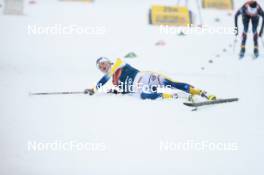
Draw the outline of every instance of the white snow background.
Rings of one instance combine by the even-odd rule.
[[[234,35],[190,35],[182,36],[161,34],[158,26],[148,26],[148,11],[152,4],[175,5],[177,0],[97,0],[93,3],[63,2],[52,0],[36,0],[35,5],[25,1],[24,16],[0,15],[0,175],[54,175],[58,174],[69,175],[191,175],[263,175],[264,118],[263,106],[264,90],[264,46],[259,42],[260,58],[254,61],[251,57],[253,51],[252,34],[248,34],[247,54],[243,60],[238,60],[239,44],[238,42],[233,53]],[[123,59],[141,70],[151,70],[161,72],[177,80],[190,83],[222,98],[231,97],[239,97],[240,102],[204,107],[195,112],[182,104],[183,100],[169,100],[145,101],[129,96],[101,95],[90,96],[84,95],[28,96],[30,92],[70,91],[83,90],[97,82],[102,75],[96,68],[95,61],[100,55],[115,59],[132,51],[138,54],[136,59]],[[107,32],[103,35],[28,35],[28,25],[46,26],[55,24],[88,26],[93,27],[104,27]],[[30,151],[27,144],[31,141],[46,143],[57,141],[67,142],[71,141],[95,143],[103,143],[106,149],[102,151]],[[191,140],[195,142],[236,143],[238,147],[236,151],[198,150],[177,150],[161,151],[160,142],[167,141],[172,143],[187,142]],[[230,17],[228,11],[210,10],[202,10],[204,24],[212,26],[233,26],[234,11]],[[191,0],[188,4],[196,17],[196,24],[200,24],[195,0]],[[165,46],[155,46],[155,42],[161,40],[166,42]],[[236,9],[240,7],[244,1],[235,0]],[[264,0],[259,0],[260,4],[264,7]],[[238,23],[241,27],[241,16]],[[214,21],[219,18],[219,22]]]

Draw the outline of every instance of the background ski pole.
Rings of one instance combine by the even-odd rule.
[[[75,94],[85,94],[85,92],[83,91],[72,91],[68,92],[41,92],[33,93],[29,93],[29,95],[60,95]]]
[[[201,13],[202,9],[201,11],[201,5],[199,0],[196,0],[196,3],[198,11],[198,15],[200,19],[200,25],[203,26],[203,22],[202,11]]]
[[[234,39],[233,44],[233,53],[235,53],[236,45],[238,40],[237,39],[237,35]]]
[[[260,37],[261,42],[264,49],[264,42],[262,37]]]

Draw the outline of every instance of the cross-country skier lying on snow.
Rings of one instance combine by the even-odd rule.
[[[98,69],[105,74],[100,80],[94,88],[86,89],[85,93],[92,95],[98,90],[104,86],[110,79],[112,76],[112,82],[115,87],[118,87],[119,92],[124,94],[129,93],[136,93],[140,95],[141,99],[152,99],[152,100],[160,98],[167,99],[174,98],[176,94],[165,93],[161,93],[157,90],[164,87],[168,88],[181,90],[189,94],[194,95],[199,95],[208,99],[209,100],[214,100],[217,98],[212,95],[207,95],[206,92],[196,88],[186,83],[177,82],[157,73],[140,71],[128,64],[123,62],[121,59],[117,59],[114,64],[108,59],[104,57],[100,57],[96,62]]]

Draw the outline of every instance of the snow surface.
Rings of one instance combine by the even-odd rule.
[[[37,175],[52,174],[104,175],[108,174],[119,175],[174,175],[178,174],[233,175],[263,174],[264,118],[263,105],[264,71],[263,47],[260,42],[260,57],[256,61],[251,58],[253,48],[250,33],[247,48],[248,54],[242,61],[238,60],[239,43],[236,44],[235,54],[232,47],[234,35],[190,35],[182,36],[160,34],[159,27],[148,25],[148,10],[152,4],[173,5],[176,1],[166,0],[144,0],[140,1],[118,0],[98,0],[92,4],[73,2],[61,2],[53,0],[36,0],[36,4],[25,3],[25,16],[10,16],[0,15],[0,138],[0,175]],[[142,70],[151,70],[161,72],[179,81],[189,82],[197,87],[204,89],[220,97],[240,97],[239,103],[225,104],[202,108],[195,112],[182,104],[183,100],[171,100],[143,101],[130,96],[101,95],[89,96],[85,95],[29,96],[29,92],[69,91],[82,90],[94,84],[102,76],[95,66],[96,57],[105,56],[112,58],[121,57],[133,50],[139,57],[124,60]],[[28,35],[28,25],[44,25],[60,24],[65,25],[77,24],[84,26],[102,26],[106,28],[106,34],[101,36],[81,35],[60,36],[48,35]],[[82,142],[105,143],[106,151],[50,151],[36,152],[28,150],[28,141],[51,142],[56,140],[65,141],[76,140]],[[239,146],[237,151],[200,151],[194,150],[160,151],[160,141],[185,142],[189,140],[216,142],[234,142]],[[228,17],[228,11],[202,10],[204,23],[213,26],[233,26],[233,15]],[[196,5],[194,0],[188,2],[196,17],[196,24],[200,24]],[[154,46],[158,40],[164,40],[167,44],[162,47]],[[245,1],[235,0],[236,9]],[[216,23],[214,18],[219,18],[220,22]],[[264,6],[264,0],[258,2]],[[211,58],[214,63],[208,63]]]

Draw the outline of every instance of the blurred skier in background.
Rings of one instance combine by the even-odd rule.
[[[258,37],[262,37],[264,24],[264,13],[260,5],[255,0],[251,0],[247,2],[236,12],[235,17],[235,21],[236,37],[238,34],[238,16],[241,15],[242,15],[242,20],[244,29],[242,35],[242,40],[240,54],[239,53],[240,58],[243,58],[246,50],[245,49],[246,42],[247,38],[247,34],[249,26],[250,20],[252,24],[253,37],[254,43],[254,56],[257,57],[259,56],[258,43]],[[260,30],[260,32],[257,31],[259,23],[259,16],[261,16],[263,20],[262,19],[262,24]]]
[[[98,68],[104,75],[99,81],[95,87],[87,89],[83,92],[92,95],[101,88],[112,78],[112,83],[114,87],[109,92],[116,93],[120,93],[124,94],[131,93],[135,93],[139,95],[141,99],[152,99],[152,100],[160,98],[167,99],[178,98],[177,94],[159,92],[159,88],[164,88],[177,89],[185,92],[190,95],[190,98],[195,95],[198,95],[207,99],[208,100],[214,100],[217,98],[213,95],[207,95],[206,92],[196,88],[189,84],[185,83],[177,82],[165,76],[158,73],[151,72],[141,71],[124,62],[120,58],[116,59],[115,63],[111,62],[108,58],[102,57],[97,59],[96,64]]]

